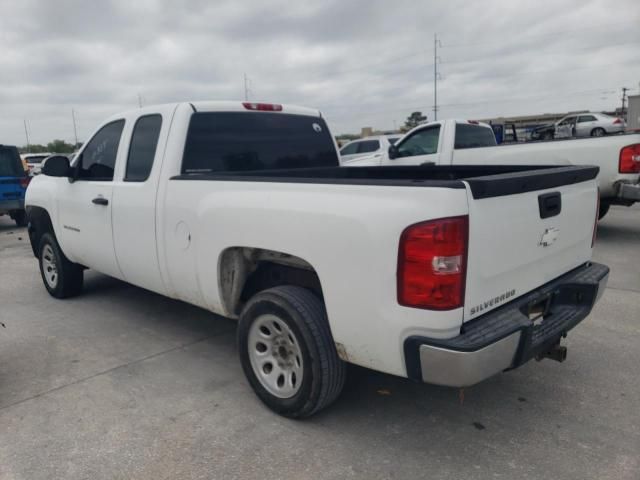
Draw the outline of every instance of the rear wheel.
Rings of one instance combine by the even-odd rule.
[[[598,127],[593,129],[590,134],[593,137],[601,137],[605,135],[606,133],[606,131],[602,128]]]
[[[69,261],[61,250],[53,234],[49,233],[43,234],[39,244],[39,262],[41,274],[45,287],[51,296],[58,298],[67,298],[77,295],[82,292],[83,280],[83,268],[79,265]]]
[[[260,292],[247,303],[241,315],[238,328],[238,344],[241,362],[245,375],[256,394],[267,406],[277,413],[292,418],[301,418],[310,416],[332,403],[338,396],[343,388],[346,370],[346,365],[338,356],[330,331],[323,302],[309,290],[295,286],[282,286]]]
[[[10,216],[18,226],[22,227],[27,225],[27,221],[26,212],[23,210],[18,210],[11,212]]]
[[[545,140],[552,140],[554,136],[552,132],[548,131],[542,134],[542,139]]]

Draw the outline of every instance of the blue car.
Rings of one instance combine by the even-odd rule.
[[[8,215],[15,221],[18,226],[26,226],[27,221],[24,206],[25,193],[30,180],[30,178],[24,169],[17,148],[14,146],[0,145],[0,215]]]

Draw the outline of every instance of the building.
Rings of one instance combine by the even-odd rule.
[[[627,129],[640,129],[640,95],[631,95],[628,97],[627,120]]]

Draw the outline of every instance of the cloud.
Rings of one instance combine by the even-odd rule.
[[[26,0],[0,0],[0,143],[25,144],[23,120],[27,119],[32,143],[44,143],[56,138],[73,139],[71,108],[77,112],[79,139],[84,139],[108,115],[137,106],[139,94],[145,104],[202,99],[241,99],[244,94],[243,74],[250,78],[250,99],[315,106],[322,109],[335,133],[358,132],[361,126],[388,128],[402,124],[408,113],[419,108],[433,118],[433,36],[436,31],[442,42],[438,64],[440,117],[476,118],[504,114],[521,114],[582,109],[610,109],[618,106],[621,86],[637,88],[640,77],[640,7],[635,0],[601,1],[570,0],[549,2],[455,1],[418,2],[401,0],[385,2],[379,0],[295,2],[285,1],[191,1],[187,2],[114,0],[101,2]]]

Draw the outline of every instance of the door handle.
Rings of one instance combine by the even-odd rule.
[[[97,197],[93,199],[92,202],[93,203],[97,205],[107,206],[109,202],[106,198],[101,197]]]

